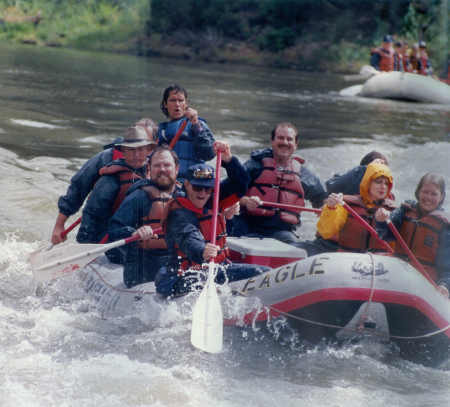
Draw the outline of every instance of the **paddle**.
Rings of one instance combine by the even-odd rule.
[[[184,120],[182,124],[180,126],[171,142],[170,142],[169,146],[172,150],[186,127],[188,122],[188,120]]]
[[[61,233],[61,235],[63,238],[67,236],[67,234],[71,231],[77,226],[81,223],[81,216],[76,220],[66,229]]]
[[[223,315],[221,306],[214,280],[217,273],[217,266],[212,258],[209,263],[209,271],[206,283],[193,309],[191,333],[191,342],[194,347],[209,353],[217,353],[222,350],[223,336]],[[216,173],[213,202],[212,226],[210,242],[215,245],[216,239],[217,223],[219,200],[221,157],[221,151],[217,151]]]
[[[136,235],[107,244],[81,244],[73,242],[62,243],[51,250],[32,253],[29,258],[33,273],[35,279],[40,282],[46,282],[66,275],[83,267],[93,260],[101,254],[109,250],[132,242],[140,239],[139,235]],[[162,228],[154,229],[154,233],[160,232]]]
[[[386,222],[389,228],[394,235],[397,240],[407,254],[412,264],[419,272],[423,274],[430,283],[437,287],[436,283],[432,279],[423,266],[417,259],[404,240],[395,226],[390,219],[387,219]]]
[[[353,215],[358,222],[362,226],[381,244],[382,244],[389,253],[393,253],[393,250],[391,246],[385,241],[380,238],[377,233],[375,229],[370,225],[352,208],[345,202],[342,202],[343,207],[350,213]]]
[[[316,213],[319,214],[321,213],[321,209],[310,208],[299,206],[288,204],[278,203],[272,202],[262,201],[261,206],[268,206],[282,209],[286,209],[297,210]]]

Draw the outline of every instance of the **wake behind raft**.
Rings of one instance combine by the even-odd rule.
[[[226,325],[264,325],[270,320],[282,316],[286,318],[290,327],[298,332],[300,337],[312,343],[317,343],[325,338],[334,341],[345,341],[356,338],[370,336],[387,342],[392,341],[397,345],[403,358],[429,366],[436,366],[450,357],[450,301],[440,293],[419,271],[399,258],[383,255],[351,253],[328,253],[307,257],[304,251],[273,239],[245,238],[229,238],[227,242],[231,252],[231,260],[236,261],[271,266],[270,271],[249,279],[229,283],[232,292],[245,300],[237,316],[235,310],[227,309],[228,300],[222,299]],[[107,262],[106,257],[102,256],[79,272],[84,289],[96,300],[100,310],[106,313],[119,313],[128,311],[132,304],[146,296],[155,294],[153,282],[126,289],[122,282],[122,267]]]

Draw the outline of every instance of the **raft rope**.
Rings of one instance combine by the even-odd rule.
[[[367,321],[368,313],[370,305],[373,301],[373,297],[375,292],[375,262],[372,254],[368,253],[371,260],[372,267],[369,299],[368,300],[364,311],[361,316],[356,329],[334,324],[320,322],[297,316],[287,312],[277,309],[275,306],[262,304],[264,307],[269,309],[288,318],[290,318],[313,325],[336,329],[343,330],[360,334],[368,328],[364,328],[364,322]],[[434,336],[444,332],[450,329],[450,324],[445,327],[422,335],[412,336],[401,336],[388,334],[390,339],[413,340],[426,338]],[[384,338],[387,336],[383,333],[375,330],[370,332],[371,335],[379,336]],[[234,291],[244,297],[250,298],[249,295],[240,291]]]
[[[273,306],[263,304],[264,307],[276,312],[288,318],[290,318],[313,325],[336,329],[344,329],[351,332],[352,331],[360,334],[365,329],[363,325],[367,318],[369,307],[373,300],[373,296],[375,291],[375,266],[373,256],[369,253],[372,264],[372,274],[371,285],[368,303],[364,312],[360,319],[357,329],[349,328],[342,326],[328,323],[324,323],[297,316],[285,311],[280,310]],[[91,267],[92,270],[104,284],[114,291],[135,295],[142,295],[155,294],[157,291],[134,290],[116,287],[106,281],[100,273],[95,269]],[[415,336],[405,336],[389,335],[390,338],[408,340],[420,339],[434,336],[444,332],[450,329],[450,324],[443,328],[426,334]],[[378,331],[373,331],[371,334],[384,337],[386,336]],[[248,295],[240,291],[232,291],[242,296],[250,298]]]

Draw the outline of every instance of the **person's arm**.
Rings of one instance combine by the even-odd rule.
[[[112,148],[100,152],[93,157],[90,158],[76,173],[71,179],[70,184],[65,195],[61,196],[58,201],[58,208],[60,213],[68,218],[80,209],[84,201],[93,188],[95,183],[100,178],[99,171],[100,169],[111,162],[113,157],[113,149]]]
[[[169,246],[171,242],[176,243],[182,252],[192,261],[201,265],[204,261],[203,254],[206,246],[206,242],[201,232],[198,227],[198,221],[196,217],[192,212],[185,209],[177,209],[169,213],[167,221],[167,226],[166,239]]]
[[[137,190],[126,197],[112,217],[109,221],[108,226],[109,241],[114,241],[129,237],[142,225],[142,219],[145,214],[148,214],[151,208],[151,204],[147,198],[146,193],[141,190]]]
[[[324,239],[329,239],[337,235],[346,223],[348,217],[348,213],[346,209],[341,205],[342,199],[342,194],[331,194],[326,200],[324,205],[319,219],[317,225],[317,233]]]
[[[442,232],[440,238],[440,244],[437,255],[436,262],[436,266],[438,273],[438,279],[437,284],[440,286],[444,286],[450,292],[450,226],[448,225]]]
[[[96,243],[102,239],[107,230],[107,224],[108,220],[112,215],[112,208],[116,197],[120,188],[120,186],[117,180],[114,176],[102,176],[95,185],[93,190],[88,199],[82,213],[82,220],[77,237],[77,241],[80,243]]]
[[[316,176],[309,170],[303,166],[301,168],[301,181],[305,194],[305,199],[309,200],[314,208],[318,208],[322,206],[327,196],[327,194],[322,185],[319,178]]]
[[[202,119],[198,119],[197,124],[191,124],[190,131],[193,136],[194,151],[197,159],[201,160],[208,161],[214,158],[215,154],[213,147],[215,140],[213,134],[209,128],[206,122]]]
[[[342,193],[346,195],[354,195],[359,194],[359,187],[367,167],[365,166],[357,166],[348,171],[342,175],[336,174],[330,179],[325,182],[325,184],[328,194],[333,193]]]
[[[381,57],[380,56],[377,52],[372,52],[370,60],[370,65],[374,68],[378,70],[379,70],[379,65]]]

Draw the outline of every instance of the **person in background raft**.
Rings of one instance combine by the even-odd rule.
[[[396,226],[407,245],[432,278],[439,286],[440,290],[444,295],[449,296],[450,284],[450,233],[449,214],[442,209],[445,198],[445,182],[443,176],[433,173],[427,173],[420,179],[415,192],[416,201],[408,200],[390,214],[391,221]],[[380,236],[386,240],[395,240],[394,236],[385,223],[380,231]],[[407,260],[407,255],[400,244],[395,244],[395,254]]]
[[[149,157],[150,178],[139,181],[131,186],[126,197],[109,222],[108,230],[109,240],[114,241],[138,234],[141,238],[141,241],[128,244],[114,250],[120,250],[124,259],[124,283],[129,288],[135,285],[153,281],[159,268],[168,263],[168,253],[163,233],[153,234],[153,230],[160,226],[162,216],[169,200],[180,191],[181,185],[176,182],[179,165],[179,161],[175,152],[166,146],[158,146]]]
[[[371,151],[362,158],[359,166],[355,167],[342,175],[336,174],[330,179],[325,182],[326,189],[328,194],[333,193],[342,193],[346,195],[355,195],[359,193],[360,185],[368,164],[372,162],[377,162],[383,164],[388,165],[388,160],[383,154],[377,151]]]
[[[429,57],[427,52],[426,43],[423,41],[419,41],[419,56],[418,73],[422,75],[428,76],[432,75],[433,71]]]
[[[57,216],[52,234],[51,241],[54,245],[66,240],[66,238],[63,233],[67,219],[79,211],[86,198],[93,188],[95,183],[100,177],[99,173],[100,169],[113,161],[122,157],[121,150],[115,146],[122,141],[124,137],[119,137],[111,144],[104,146],[104,150],[89,159],[75,174],[70,180],[70,184],[65,195],[61,196],[58,201],[58,206],[59,212]],[[154,121],[148,118],[144,118],[135,123],[135,126],[141,126],[152,140],[156,138],[157,127]]]
[[[264,266],[232,263],[227,259],[226,232],[224,209],[236,204],[247,189],[248,176],[244,168],[236,157],[232,156],[228,144],[216,141],[214,149],[222,151],[222,163],[229,177],[221,182],[219,194],[219,212],[217,221],[216,244],[210,242],[212,223],[212,200],[215,181],[214,169],[207,164],[196,164],[189,167],[184,184],[186,197],[176,197],[168,206],[167,217],[164,223],[166,232],[166,240],[169,252],[169,264],[158,271],[155,281],[157,292],[165,297],[184,295],[194,289],[197,283],[205,277],[201,265],[212,260],[222,265],[215,279],[218,284],[223,284],[226,280],[233,281],[248,278],[267,270]]]
[[[194,109],[188,106],[188,98],[187,91],[178,85],[174,84],[165,89],[161,103],[161,109],[165,116],[169,118],[169,121],[160,123],[158,129],[158,134],[159,144],[166,144],[170,145],[178,130],[185,120],[189,120],[179,139],[173,147],[178,156],[180,161],[180,165],[178,177],[182,181],[185,177],[188,168],[191,165],[208,161],[214,158],[214,137],[205,120],[198,117],[198,112]]]
[[[370,252],[385,251],[384,247],[369,234],[368,230],[361,225],[342,205],[342,200],[356,211],[368,224],[377,229],[380,222],[384,221],[384,216],[394,209],[394,203],[388,198],[393,185],[393,179],[390,170],[386,165],[373,162],[368,165],[360,185],[360,195],[329,194],[317,224],[317,238],[313,241],[302,242],[294,245],[306,250],[309,256],[324,252],[342,251],[359,252]]]
[[[250,177],[249,189],[244,197],[240,199],[241,214],[232,219],[231,236],[239,236],[270,237],[288,243],[298,242],[295,232],[297,227],[301,225],[300,216],[300,210],[282,210],[267,206],[261,206],[262,201],[303,206],[308,199],[315,208],[320,207],[327,195],[318,177],[304,166],[304,160],[294,154],[298,147],[298,129],[292,124],[285,121],[275,126],[271,133],[271,148],[251,152],[251,158],[244,165]]]
[[[390,72],[394,70],[394,55],[395,53],[392,44],[394,39],[389,35],[385,35],[381,46],[373,49],[371,51],[370,65],[374,68],[380,71]]]
[[[402,49],[403,45],[401,41],[396,41],[394,44],[394,65],[393,70],[402,72],[404,71],[404,67]]]
[[[147,177],[147,156],[157,145],[156,139],[151,139],[142,126],[136,126],[127,129],[124,139],[117,145],[124,157],[114,161],[99,170],[100,177],[96,183],[84,207],[82,214],[82,221],[77,236],[78,243],[98,243],[105,238],[107,230],[108,221],[119,207],[125,197],[126,193],[132,184]]]

